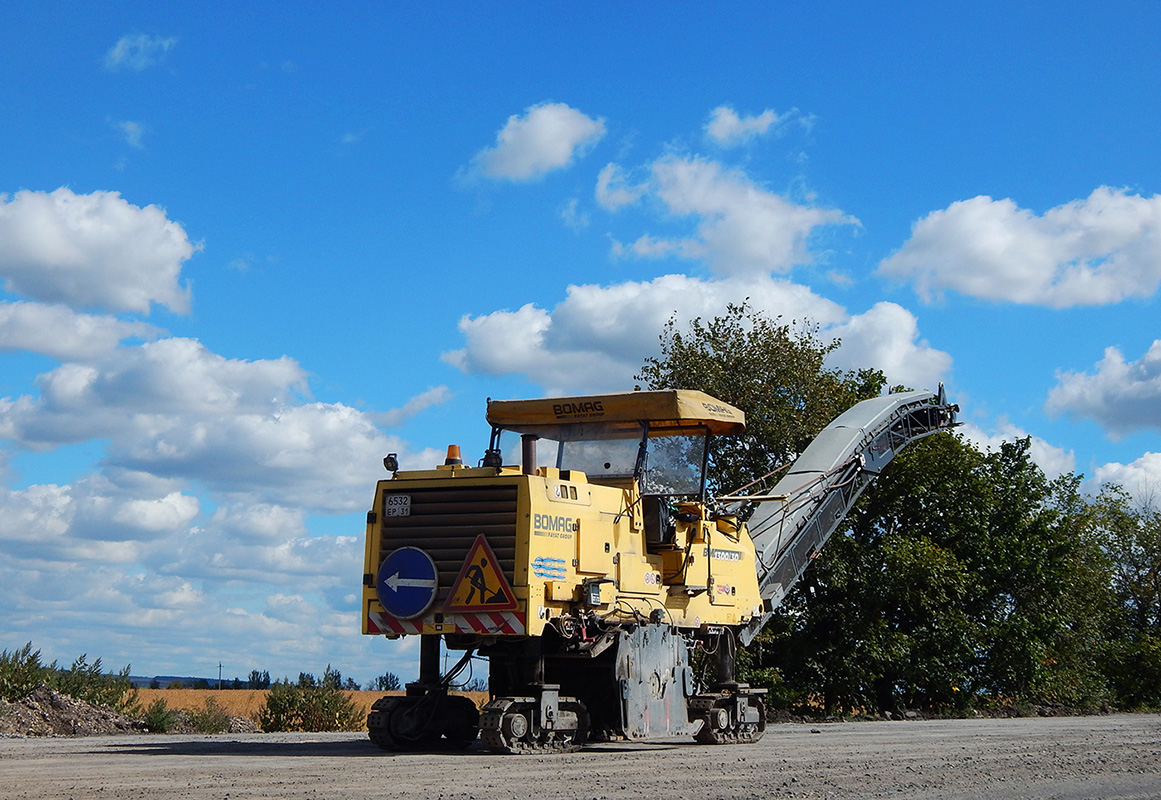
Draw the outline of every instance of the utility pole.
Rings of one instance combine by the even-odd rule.
[[[218,690],[222,690],[222,664],[220,661],[219,664]]]

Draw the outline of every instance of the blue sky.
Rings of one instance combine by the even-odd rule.
[[[981,446],[1028,434],[1046,472],[1083,472],[1089,492],[1116,480],[1148,502],[1161,484],[1161,201],[1159,4],[1060,4],[755,4],[417,5],[279,3],[240,12],[234,5],[109,3],[93,8],[15,0],[0,7],[0,603],[0,647],[32,642],[63,662],[84,651],[140,673],[290,674],[331,664],[363,683],[387,669],[411,676],[415,644],[360,637],[357,609],[363,516],[389,450],[407,466],[430,466],[453,441],[473,459],[487,446],[484,399],[627,389],[667,319],[714,315],[745,298],[769,315],[818,324],[822,336],[842,339],[833,367],[881,367],[893,382],[929,389],[944,381]]]

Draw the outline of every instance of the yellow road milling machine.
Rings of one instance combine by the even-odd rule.
[[[488,749],[512,754],[576,750],[588,741],[692,735],[702,743],[754,743],[765,731],[765,710],[760,691],[735,680],[736,649],[754,638],[867,485],[906,443],[955,426],[956,407],[940,392],[907,392],[862,401],[838,417],[817,436],[772,488],[757,494],[708,497],[705,478],[711,437],[738,435],[745,428],[744,412],[698,391],[666,390],[556,399],[487,402],[491,444],[476,466],[464,465],[454,444],[445,463],[430,470],[400,471],[393,454],[383,460],[391,478],[379,482],[367,519],[362,621],[365,635],[419,636],[420,674],[403,695],[377,701],[367,719],[370,739],[386,750],[466,746],[479,738]],[[449,693],[472,659],[487,658],[490,701],[480,710],[466,697]],[[441,670],[441,640],[449,651],[464,651],[452,669]],[[740,522],[736,512],[747,503],[757,506],[747,523]],[[708,663],[704,678],[690,665]]]

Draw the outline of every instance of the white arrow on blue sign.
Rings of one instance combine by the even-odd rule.
[[[392,551],[381,564],[377,575],[376,590],[380,603],[389,614],[400,619],[411,619],[422,615],[434,602],[438,589],[438,573],[432,558],[420,548],[404,547]]]

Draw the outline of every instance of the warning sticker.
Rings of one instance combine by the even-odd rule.
[[[450,613],[517,610],[517,601],[485,537],[481,533],[476,539],[445,601],[444,611]]]

